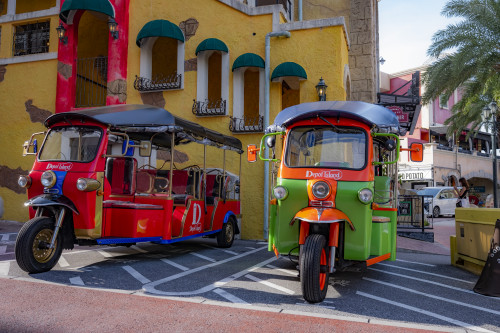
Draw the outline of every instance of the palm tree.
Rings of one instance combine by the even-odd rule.
[[[470,126],[473,130],[478,128],[481,122],[481,109],[492,100],[499,101],[500,94],[500,0],[450,0],[443,9],[441,15],[448,17],[454,17],[463,18],[460,22],[450,25],[434,34],[432,44],[427,51],[428,55],[438,60],[431,64],[423,75],[423,80],[426,85],[426,91],[423,97],[423,104],[440,97],[447,100],[457,88],[463,93],[461,100],[452,107],[452,116],[444,122],[449,126],[448,135]]]

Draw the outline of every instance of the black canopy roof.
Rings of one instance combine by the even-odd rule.
[[[93,120],[109,126],[112,131],[128,132],[129,138],[139,140],[152,138],[155,145],[170,147],[171,135],[175,133],[175,141],[178,143],[189,141],[194,141],[200,143],[205,143],[216,146],[224,146],[242,153],[242,145],[239,139],[233,137],[224,135],[218,132],[211,130],[200,125],[175,116],[163,108],[147,105],[122,104],[54,114],[45,120],[45,126],[49,127],[59,122],[64,121],[71,123],[72,119],[87,120]]]
[[[401,130],[397,116],[394,112],[384,107],[368,103],[356,101],[323,101],[319,102],[305,103],[286,108],[277,115],[273,124],[266,130],[267,132],[279,130],[279,128],[285,128],[292,123],[305,119],[321,116],[326,117],[341,117],[353,119],[360,121],[371,127],[376,126],[375,130],[379,132],[393,133],[400,135],[404,135]]]

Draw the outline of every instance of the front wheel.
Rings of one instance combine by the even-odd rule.
[[[217,243],[218,247],[223,248],[227,248],[231,247],[234,240],[235,232],[235,228],[233,218],[229,218],[226,224],[223,225],[222,230],[218,233],[217,234]]]
[[[48,248],[52,238],[54,231],[55,222],[53,218],[45,217],[36,217],[25,223],[21,229],[16,240],[15,251],[16,261],[21,269],[29,273],[39,273],[48,271],[54,267],[60,258],[62,251],[62,236],[59,232],[54,245],[52,249]]]
[[[433,209],[433,216],[434,218],[438,218],[440,215],[441,214],[440,209],[438,206],[435,206]]]
[[[300,275],[301,287],[304,299],[308,302],[313,303],[317,303],[323,301],[327,294],[329,274],[326,246],[326,240],[323,235],[313,234],[306,238],[305,244],[303,245],[300,257]]]

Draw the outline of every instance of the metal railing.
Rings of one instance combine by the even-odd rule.
[[[284,9],[288,16],[288,19],[291,20],[292,18],[292,11],[291,13],[292,4],[290,0],[255,0],[255,6],[264,6],[277,4],[281,4],[284,8]]]
[[[250,133],[263,132],[264,128],[263,121],[263,116],[259,116],[257,117],[248,117],[238,118],[230,117],[230,121],[229,126],[230,131],[234,133]]]
[[[15,26],[15,30],[13,36],[13,56],[19,56],[42,53],[47,53],[49,50],[50,28],[50,22],[48,21]]]
[[[419,231],[423,233],[428,229],[433,229],[433,216],[432,218],[433,207],[432,196],[414,195],[400,195],[398,198],[398,208],[397,229],[407,231],[417,232]]]
[[[144,92],[158,91],[176,89],[180,89],[181,87],[182,75],[174,73],[166,76],[157,75],[154,79],[150,79],[142,77],[136,76],[134,83],[134,88],[139,91]]]
[[[220,99],[213,101],[206,99],[204,102],[193,100],[192,112],[197,116],[213,116],[226,115],[226,100]]]
[[[106,105],[107,89],[107,81],[108,57],[102,56],[97,57],[77,59],[77,73],[75,107],[85,107],[102,106]]]

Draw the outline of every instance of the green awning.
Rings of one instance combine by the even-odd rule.
[[[185,42],[184,35],[180,28],[176,25],[167,20],[154,20],[147,23],[144,26],[140,31],[137,37],[136,42],[137,46],[141,47],[141,41],[143,38],[154,37],[166,37],[176,39]]]
[[[208,38],[201,42],[196,49],[195,54],[196,56],[199,52],[203,51],[210,50],[216,50],[228,53],[228,49],[225,43],[220,40],[216,38]]]
[[[62,21],[67,24],[72,24],[73,19],[74,15],[77,10],[88,10],[102,13],[110,17],[115,18],[115,12],[114,8],[108,0],[67,0],[63,4],[59,16]]]
[[[238,68],[243,67],[254,67],[265,68],[265,61],[259,55],[252,53],[246,53],[244,54],[239,56],[234,62],[232,67],[232,71],[233,71]]]
[[[307,79],[307,74],[303,67],[293,62],[284,62],[277,66],[273,71],[271,77],[271,81],[275,82],[280,80],[280,78],[285,77],[297,77],[301,80]]]

